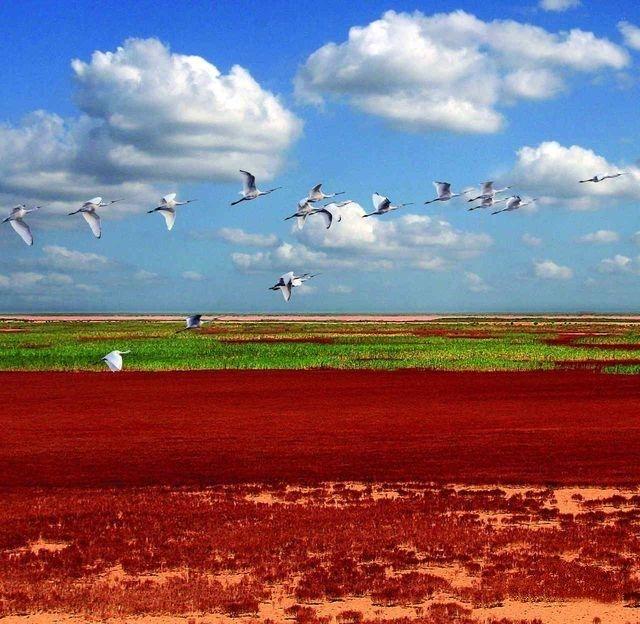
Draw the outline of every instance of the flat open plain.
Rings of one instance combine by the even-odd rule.
[[[253,622],[443,624],[640,622],[640,401],[638,332],[635,319],[508,319],[374,322],[219,321],[200,333],[175,335],[179,325],[171,320],[5,322],[0,330],[0,623],[105,621],[246,624]],[[95,363],[103,353],[117,347],[133,348],[122,373],[104,372]]]

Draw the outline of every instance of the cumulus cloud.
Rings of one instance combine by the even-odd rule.
[[[436,271],[447,270],[465,260],[479,256],[491,246],[494,241],[488,234],[461,231],[455,228],[447,221],[425,215],[408,214],[392,219],[378,218],[363,219],[364,209],[357,202],[333,211],[342,220],[328,231],[320,219],[309,219],[302,231],[293,226],[291,232],[296,239],[296,243],[282,242],[272,249],[251,254],[239,252],[232,254],[232,261],[239,270],[248,271],[283,269],[290,270],[299,267],[309,270],[330,268],[364,270],[388,270],[398,266],[405,266],[423,270]]]
[[[590,32],[577,29],[556,34],[533,25],[509,20],[483,21],[470,14],[461,10],[427,16],[417,11],[411,14],[388,11],[379,19],[365,26],[351,27],[347,40],[341,43],[328,43],[311,54],[299,70],[295,79],[296,96],[303,101],[320,104],[327,98],[344,98],[358,109],[380,117],[398,126],[415,131],[446,130],[463,133],[494,133],[504,126],[504,117],[499,107],[517,100],[550,98],[565,87],[565,76],[576,73],[592,73],[607,69],[620,70],[629,63],[629,56],[623,48]]]
[[[640,259],[637,258],[633,259],[627,256],[621,254],[617,254],[613,257],[603,259],[598,266],[598,271],[602,273],[611,274],[637,273],[640,267]]]
[[[280,101],[277,96],[262,88],[246,69],[236,65],[225,75],[203,57],[174,53],[156,39],[129,39],[113,52],[94,52],[89,61],[73,60],[72,65],[76,87],[75,100],[81,114],[67,121],[47,111],[38,111],[26,117],[21,124],[0,126],[0,194],[26,200],[46,201],[51,210],[60,212],[96,193],[109,198],[124,197],[127,201],[114,205],[113,213],[131,211],[137,203],[160,195],[151,185],[158,182],[226,180],[236,177],[238,168],[250,168],[261,177],[272,177],[281,166],[285,152],[301,131],[301,123]]]
[[[562,12],[580,6],[582,0],[540,0],[539,5],[542,9],[546,11],[557,12]]]
[[[468,289],[472,292],[479,293],[486,292],[492,289],[485,281],[482,277],[475,273],[467,271],[464,275],[465,283]]]
[[[522,242],[526,245],[530,247],[536,247],[540,246],[543,242],[541,238],[535,236],[525,232],[521,238]]]
[[[572,269],[566,266],[559,265],[551,260],[543,260],[545,261],[534,262],[534,272],[535,276],[541,279],[562,280],[567,280],[573,278],[573,273]]]
[[[625,21],[618,22],[618,28],[623,36],[625,45],[635,50],[640,50],[640,28],[629,22]]]
[[[227,242],[238,245],[258,247],[272,247],[278,244],[279,238],[273,234],[265,234],[249,233],[239,228],[221,228],[216,232],[217,237]]]
[[[100,271],[108,267],[112,262],[106,257],[95,253],[78,251],[69,249],[63,246],[49,245],[43,246],[44,258],[42,263],[49,267],[63,270],[80,271]]]
[[[65,293],[75,290],[85,290],[92,287],[82,284],[76,283],[72,277],[66,274],[57,272],[49,272],[45,273],[27,271],[23,272],[14,272],[7,274],[0,274],[0,291],[8,291],[18,300],[26,298],[44,299],[51,294],[61,296]]]
[[[560,203],[574,210],[588,210],[608,205],[614,200],[620,201],[640,200],[640,169],[636,166],[625,166],[608,162],[604,157],[587,148],[576,145],[566,147],[555,141],[548,141],[535,146],[525,146],[518,150],[515,165],[507,177],[512,184],[539,197],[541,203],[554,204]],[[594,176],[627,171],[628,175],[598,183],[580,183],[580,181]]]
[[[604,244],[617,242],[619,239],[617,232],[609,230],[600,230],[584,235],[578,238],[578,241],[582,243],[593,244]]]
[[[182,273],[182,278],[189,281],[196,281],[196,282],[204,280],[204,276],[200,273],[195,271],[186,271]]]

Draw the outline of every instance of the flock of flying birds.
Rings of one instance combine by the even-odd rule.
[[[298,202],[296,212],[284,219],[296,219],[298,228],[302,229],[307,219],[316,214],[323,218],[327,229],[331,228],[334,221],[333,211],[354,202],[349,200],[318,205],[319,202],[345,194],[344,192],[324,193],[321,183],[313,187],[305,198]],[[491,215],[518,210],[535,202],[537,198],[524,201],[518,194],[498,199],[498,195],[510,190],[510,186],[495,190],[493,180],[482,183],[480,195],[466,199],[469,203],[480,202],[469,207],[469,211],[494,208],[504,203],[499,209],[491,211]],[[122,200],[103,201],[102,197],[96,197],[83,203],[79,209],[67,214],[82,214],[96,238],[101,238],[102,232],[101,220],[97,210],[109,206]],[[8,223],[27,245],[33,245],[33,237],[30,226],[23,220],[28,214],[40,210],[40,205],[30,208],[18,204],[2,222]],[[146,212],[161,214],[165,220],[167,229],[172,231],[175,221],[177,207],[198,201],[194,199],[179,201],[175,192],[162,197],[157,207]],[[244,170],[239,170],[243,178],[243,189],[240,193],[241,198],[230,203],[234,206],[242,202],[254,200],[278,190],[283,187],[277,187],[264,191],[257,188],[255,176]],[[280,291],[287,302],[291,299],[292,290],[315,276],[311,274],[296,275],[292,270],[281,276],[269,290]],[[389,198],[376,192],[372,196],[374,211],[363,214],[363,218],[379,216],[413,204],[409,203],[394,205]],[[434,185],[436,190],[436,197],[423,203],[446,202],[458,197],[464,197],[473,192],[474,187],[458,193],[452,192],[451,183],[436,181]],[[114,350],[101,358],[112,372],[121,371],[123,366],[123,355],[130,352]],[[185,327],[179,332],[200,329],[204,322],[201,314],[187,317]],[[628,172],[618,172],[613,174],[597,175],[578,182],[583,183],[598,183],[628,174]],[[339,215],[335,222],[342,221]]]

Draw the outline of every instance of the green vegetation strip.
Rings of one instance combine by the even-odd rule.
[[[637,328],[589,326],[579,328],[551,322],[522,325],[501,322],[364,323],[313,322],[210,323],[201,331],[176,333],[182,324],[153,321],[125,321],[107,322],[0,322],[0,370],[101,370],[100,358],[113,349],[132,351],[125,359],[126,368],[132,370],[259,369],[304,369],[308,368],[371,369],[419,368],[445,370],[507,371],[552,369],[560,365],[589,363],[613,373],[636,373],[640,368],[640,352],[621,351],[625,345],[638,342]],[[551,344],[547,342],[568,331],[603,334],[586,338],[578,336],[572,344]],[[592,345],[597,342],[613,348],[597,348]]]

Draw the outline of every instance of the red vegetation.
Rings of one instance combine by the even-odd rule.
[[[66,486],[187,485],[281,481],[314,483],[330,480],[490,483],[494,482],[616,484],[640,482],[640,387],[635,376],[603,375],[587,371],[492,373],[342,371],[225,371],[146,373],[0,373],[0,486]],[[29,388],[17,400],[16,386]]]
[[[46,490],[23,488],[4,493],[0,510],[0,617],[30,612],[90,614],[93,619],[142,615],[223,613],[233,617],[268,612],[276,623],[291,618],[308,624],[326,622],[327,606],[337,602],[334,623],[373,622],[370,611],[397,606],[410,607],[417,617],[404,622],[480,624],[473,613],[478,608],[495,608],[507,600],[523,602],[590,600],[603,604],[640,604],[640,579],[636,574],[640,543],[637,530],[640,508],[608,509],[606,491],[599,500],[601,519],[596,522],[579,504],[575,514],[558,514],[557,491],[541,488],[534,490],[479,489],[395,484],[365,486],[326,484],[318,487],[219,486],[200,490],[174,488],[72,489]],[[549,510],[554,511],[556,520],[549,523]]]

